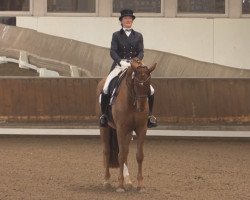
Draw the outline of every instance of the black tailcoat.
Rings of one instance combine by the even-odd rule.
[[[120,64],[121,59],[126,59],[130,60],[135,57],[137,57],[142,60],[144,56],[144,49],[143,38],[142,34],[133,30],[131,32],[129,36],[129,38],[126,34],[122,28],[121,30],[113,33],[111,44],[110,54],[112,58],[114,61],[113,63],[110,71],[112,71],[117,64],[120,65],[119,62]]]

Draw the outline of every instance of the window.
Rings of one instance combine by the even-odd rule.
[[[250,14],[250,0],[242,0],[242,13],[245,14]]]
[[[0,23],[8,25],[12,25],[15,26],[16,24],[16,17],[0,17]]]
[[[178,0],[178,13],[202,13],[221,14],[225,14],[225,0]]]
[[[139,13],[161,13],[162,1],[160,0],[113,0],[113,13],[118,13],[123,9],[132,9],[134,12]]]
[[[30,0],[0,0],[0,11],[29,11],[30,5]]]
[[[95,13],[96,11],[96,0],[47,0],[47,10],[48,12],[52,12],[65,13],[65,12],[72,13]]]

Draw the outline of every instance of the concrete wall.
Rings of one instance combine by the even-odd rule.
[[[108,74],[112,61],[109,54],[109,48],[106,48],[70,39],[49,35],[30,29],[0,25],[0,56],[6,56],[15,58],[19,58],[19,52],[23,51],[27,52],[29,62],[34,65],[56,71],[63,76],[70,76],[70,65],[76,66],[79,71],[80,76],[85,77],[103,77]],[[155,62],[158,63],[156,69],[153,74],[154,77],[232,77],[250,77],[250,70],[228,67],[211,63],[203,62],[177,55],[159,51],[151,50],[145,50],[145,57],[143,61],[146,65],[150,65]]]
[[[138,17],[134,23],[134,28],[143,33],[146,49],[156,50],[184,56],[189,58],[212,63],[239,68],[250,69],[250,57],[247,55],[250,50],[250,42],[249,38],[250,32],[250,18],[245,18],[231,19],[225,18],[216,18],[212,19],[206,18],[176,18]],[[47,16],[39,17],[17,17],[17,26],[29,28],[36,30],[40,32],[72,39],[92,44],[103,47],[109,47],[112,33],[120,28],[120,25],[117,17],[51,17]]]

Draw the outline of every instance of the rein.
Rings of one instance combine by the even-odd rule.
[[[140,85],[142,86],[150,80],[151,77],[150,74],[146,80],[140,80],[136,77],[133,77],[135,81],[136,82]],[[143,95],[137,95],[135,91],[134,90],[135,97],[136,99],[140,99],[148,97],[148,95],[147,94]]]
[[[149,83],[151,76],[149,75],[145,80],[141,80],[134,74],[132,78],[133,86],[133,90],[134,102],[133,104],[135,105],[139,103],[141,101],[146,100],[147,97],[148,99],[148,94],[149,93],[145,92],[145,88],[143,87],[147,87],[149,84]],[[143,94],[138,94],[138,89],[139,91],[141,90]],[[140,112],[141,112],[144,110],[142,109],[137,110]]]

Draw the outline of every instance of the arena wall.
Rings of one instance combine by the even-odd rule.
[[[108,72],[112,61],[109,55],[109,49],[86,43],[75,40],[58,37],[46,34],[29,29],[0,25],[0,56],[4,56],[16,58],[20,57],[20,51],[27,51],[29,62],[39,67],[45,67],[59,72],[62,77],[58,78],[0,77],[0,116],[1,124],[20,123],[27,123],[76,124],[91,124],[98,125],[98,120],[96,98],[96,86],[101,77],[106,76]],[[152,82],[156,91],[155,106],[154,113],[157,117],[161,125],[172,125],[177,127],[190,125],[196,127],[200,125],[248,125],[250,121],[249,115],[250,111],[249,97],[250,91],[249,70],[235,68],[204,62],[173,54],[154,50],[146,50],[144,62],[149,65],[157,61],[157,67],[153,74]],[[70,78],[70,65],[76,65],[84,78]]]
[[[31,29],[0,25],[0,56],[4,56],[16,58],[18,59],[20,51],[26,51],[28,55],[28,59],[30,63],[38,67],[42,67],[57,71],[62,76],[70,76],[70,66],[76,66],[78,69],[81,77],[103,77],[108,74],[112,61],[109,54],[109,48],[102,47],[87,43],[46,34]],[[241,69],[234,67],[229,67],[207,62],[203,62],[174,54],[165,52],[146,49],[145,52],[145,57],[143,61],[147,66],[157,62],[157,68],[152,76],[157,77],[220,77],[250,77],[250,70],[246,69]]]
[[[250,125],[250,80],[247,78],[219,78],[152,78],[152,84],[156,90],[154,114],[158,118],[160,126],[173,126],[177,127],[186,126],[191,126],[195,127],[200,126],[241,125]],[[0,82],[0,115],[1,125],[21,123],[29,123],[34,125],[36,123],[42,123],[66,125],[75,124],[83,126],[89,126],[91,125],[98,126],[98,107],[96,91],[96,87],[101,78],[19,78],[1,77]]]
[[[144,34],[145,48],[158,51],[166,52],[186,57],[200,61],[218,64],[233,67],[245,69],[250,69],[250,57],[247,55],[250,50],[250,42],[249,38],[250,32],[250,18],[186,18],[142,17],[138,17],[134,22],[134,28]],[[17,26],[26,28],[30,28],[39,32],[84,42],[103,47],[109,48],[111,40],[112,33],[120,28],[118,17],[79,17],[45,16],[40,17],[21,16],[17,18]]]

